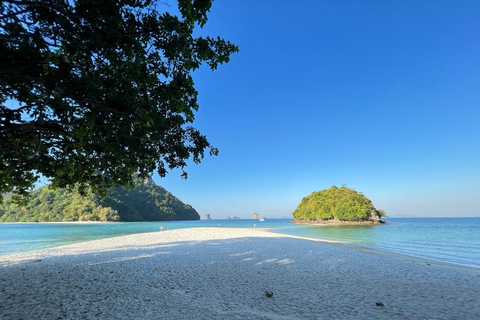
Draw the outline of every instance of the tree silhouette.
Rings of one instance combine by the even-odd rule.
[[[114,186],[133,186],[133,176],[147,177],[156,170],[160,176],[165,176],[169,169],[181,168],[184,176],[188,158],[199,164],[207,149],[212,156],[219,153],[198,130],[190,126],[199,108],[192,72],[205,63],[213,70],[230,59],[230,55],[238,51],[238,47],[220,38],[193,37],[195,26],[203,27],[207,21],[207,14],[212,4],[211,0],[178,0],[180,18],[162,11],[166,4],[152,0],[47,0],[37,1],[7,0],[0,3],[0,195],[9,192],[25,196],[41,175],[51,180],[54,187],[78,186],[82,193],[88,186],[101,193]]]

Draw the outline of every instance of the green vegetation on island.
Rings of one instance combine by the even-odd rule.
[[[7,194],[3,205],[0,205],[0,222],[39,222],[84,221],[153,221],[176,220],[199,220],[200,216],[192,206],[185,204],[162,187],[155,184],[150,178],[143,182],[137,181],[137,187],[129,191],[122,188],[113,189],[109,191],[109,196],[104,199],[91,191],[82,196],[77,189],[70,190],[58,188],[54,189],[47,186],[33,191],[28,202],[22,205],[16,204]]]
[[[293,214],[294,219],[305,221],[330,222],[334,221],[363,222],[371,222],[380,223],[382,217],[386,217],[385,211],[376,209],[371,201],[361,193],[359,193],[354,190],[343,187],[339,188],[334,185],[332,188],[314,193],[307,197],[303,198],[301,202]]]

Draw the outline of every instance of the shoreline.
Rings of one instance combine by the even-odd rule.
[[[179,229],[160,232],[141,233],[82,241],[71,244],[67,244],[41,249],[4,255],[0,255],[0,268],[9,265],[8,260],[13,264],[21,263],[39,258],[45,258],[66,255],[75,255],[80,253],[98,250],[102,251],[117,250],[117,243],[134,243],[138,246],[173,242],[183,242],[196,241],[201,242],[215,240],[226,240],[248,238],[278,238],[291,239],[337,245],[348,250],[350,250],[393,258],[408,259],[423,263],[430,263],[458,268],[472,269],[480,272],[480,266],[464,264],[428,258],[382,249],[353,242],[316,238],[305,237],[273,232],[269,229],[231,228],[225,228],[206,227],[202,228],[197,228]],[[192,236],[190,231],[202,233],[208,231],[219,234],[207,238]],[[163,235],[168,232],[172,236],[167,237],[163,237],[157,241],[151,239],[162,233]],[[182,235],[178,236],[177,231]]]
[[[131,245],[141,246],[146,245],[159,245],[164,243],[179,242],[192,242],[190,241],[202,242],[214,240],[226,240],[248,238],[287,238],[307,241],[328,243],[335,244],[348,244],[348,242],[333,240],[303,237],[272,232],[268,229],[242,228],[224,228],[206,227],[204,228],[193,228],[151,232],[147,233],[141,233],[90,240],[48,248],[0,256],[0,267],[5,266],[8,262],[19,263],[33,259],[53,257],[67,255],[74,255],[86,252],[102,252],[110,250],[117,250],[127,243]],[[209,235],[205,236],[206,231]]]
[[[438,264],[443,264],[463,268],[467,268],[480,269],[480,265],[463,263],[459,262],[442,260],[434,257],[423,257],[419,255],[411,254],[404,252],[400,252],[393,250],[383,249],[383,248],[350,241],[308,237],[292,235],[284,233],[277,233],[269,228],[228,228],[206,227],[196,227],[194,228],[188,228],[169,230],[167,232],[174,231],[203,230],[207,229],[229,231],[241,230],[259,232],[265,232],[276,235],[274,237],[279,237],[304,240],[307,241],[320,242],[345,245],[352,250],[358,250],[375,251],[386,255],[401,256],[411,259],[415,259],[427,262],[434,262]],[[124,237],[135,236],[140,236],[146,234],[157,234],[158,230],[151,232],[136,233],[127,235],[112,235],[107,237],[103,237],[95,239],[82,240],[75,242],[69,242],[46,247],[42,248],[3,254],[0,254],[0,265],[9,257],[23,256],[37,253],[52,252],[65,247],[88,245],[89,242],[94,242],[106,240],[120,239]],[[67,224],[72,222],[38,222],[41,224]],[[288,224],[297,224],[302,225],[303,223],[295,223],[295,221],[285,222]],[[94,224],[103,224],[106,222],[90,222]],[[317,225],[317,223],[305,223],[306,224]],[[338,226],[334,224],[328,224],[326,225]],[[251,237],[251,235],[243,235],[246,237]],[[385,222],[387,225],[392,223]],[[110,222],[116,224],[119,222]],[[17,222],[21,224],[25,222]]]
[[[330,220],[296,220],[287,223],[305,225],[318,225],[341,226],[373,226],[386,225],[391,224],[387,222],[382,220],[377,220],[355,221],[350,221]]]
[[[65,319],[265,319],[279,320],[290,319],[415,319],[436,318],[480,319],[480,307],[475,299],[480,293],[480,270],[420,259],[363,247],[356,247],[341,243],[330,243],[315,239],[288,236],[257,229],[194,228],[131,235],[92,241],[33,252],[0,257],[2,272],[0,276],[0,319],[34,318]],[[265,291],[273,293],[272,297],[266,296]]]
[[[86,221],[88,220],[83,221],[77,220],[79,221],[41,221],[33,222],[35,221],[25,222],[21,221],[11,222],[0,222],[0,224],[96,224],[117,223],[123,223],[119,221]]]

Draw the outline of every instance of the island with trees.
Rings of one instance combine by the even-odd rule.
[[[162,187],[155,184],[152,179],[141,180],[136,178],[136,188],[127,190],[120,187],[109,190],[109,196],[104,199],[95,192],[90,191],[83,195],[75,187],[71,190],[63,188],[56,189],[46,186],[33,191],[29,200],[25,203],[19,204],[9,195],[4,195],[4,202],[0,207],[0,222],[56,222],[79,221],[160,221],[183,220],[199,220],[200,216],[192,206],[184,203]]]
[[[329,189],[312,193],[310,196],[303,198],[301,202],[293,214],[295,219],[294,223],[321,224],[356,225],[378,225],[384,223],[381,217],[387,217],[386,213],[382,210],[376,209],[371,200],[361,193],[343,186],[340,188],[334,186]]]

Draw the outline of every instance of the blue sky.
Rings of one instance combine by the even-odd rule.
[[[480,1],[273,1],[229,0],[214,2],[207,25],[199,34],[220,36],[238,45],[241,52],[232,56],[231,62],[212,73],[207,66],[194,74],[201,107],[194,124],[220,151],[219,157],[206,157],[202,164],[188,166],[189,180],[181,180],[179,171],[174,171],[166,178],[153,177],[156,181],[182,200],[194,206],[203,218],[208,212],[214,218],[233,216],[250,219],[254,211],[270,218],[289,218],[302,199],[313,192],[344,184],[365,194],[377,208],[384,209],[391,217],[480,216],[480,23]]]

